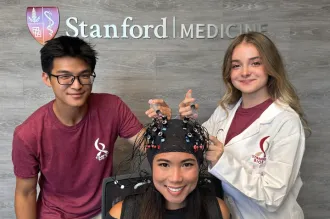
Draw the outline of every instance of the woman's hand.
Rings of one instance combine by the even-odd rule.
[[[150,109],[149,109],[144,113],[150,118],[155,118],[160,115],[157,115],[159,114],[166,115],[167,117],[167,119],[171,119],[172,114],[172,110],[171,109],[166,103],[163,99],[152,99],[148,102],[150,105]],[[157,113],[159,109],[159,113],[157,114]]]
[[[206,154],[205,158],[210,164],[210,168],[214,168],[213,167],[218,161],[222,155],[224,151],[224,147],[223,143],[220,142],[217,138],[213,136],[209,136],[210,143],[208,149],[205,154]]]
[[[179,113],[181,118],[186,117],[188,117],[196,119],[197,117],[197,111],[196,111],[199,107],[199,105],[198,104],[194,104],[195,100],[195,98],[192,98],[192,89],[188,90],[185,96],[185,98],[179,105]]]

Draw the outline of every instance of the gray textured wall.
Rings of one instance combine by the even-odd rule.
[[[20,0],[0,0],[0,152],[0,218],[7,219],[15,218],[13,206],[15,179],[12,168],[11,157],[11,145],[13,129],[30,115],[33,111],[53,98],[51,90],[42,84],[39,56],[40,45],[31,37],[26,24],[26,6],[56,6],[60,8],[61,24],[58,35],[64,34],[68,29],[64,23],[69,16],[74,16],[90,24],[121,24],[125,16],[132,16],[137,24],[159,24],[160,18],[176,16],[179,23],[212,23],[216,25],[234,23],[268,23],[268,35],[274,40],[285,59],[290,78],[298,90],[303,105],[314,133],[308,140],[302,168],[302,177],[305,184],[299,196],[299,201],[308,219],[321,219],[330,218],[330,173],[329,168],[330,164],[329,129],[330,123],[328,111],[330,104],[329,98],[330,84],[329,65],[330,45],[330,0],[267,0],[263,1],[213,0],[99,0],[49,1],[35,0],[28,1]],[[223,91],[220,72],[222,57],[231,39],[219,37],[215,39],[125,39],[88,39],[95,45],[100,55],[96,70],[97,75],[94,92],[109,92],[120,96],[132,109],[142,122],[147,122],[144,112],[148,106],[147,100],[154,97],[162,97],[173,107],[176,114],[178,104],[187,89],[192,88],[194,95],[202,106],[199,120],[204,121],[212,114]],[[131,148],[123,140],[117,141],[116,162]]]

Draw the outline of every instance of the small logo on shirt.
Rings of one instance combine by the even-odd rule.
[[[258,152],[254,155],[252,155],[253,162],[260,164],[261,164],[265,163],[266,159],[266,155],[265,150],[267,149],[268,145],[269,144],[267,144],[266,148],[264,144],[265,142],[270,136],[265,136],[267,137],[262,138],[259,143],[259,144],[261,151],[262,152]]]
[[[104,144],[100,142],[99,141],[99,137],[95,142],[94,144],[95,148],[99,151],[96,156],[96,159],[100,161],[104,159],[108,156],[109,152],[106,150],[105,149],[105,144]],[[99,146],[100,144],[101,148]]]

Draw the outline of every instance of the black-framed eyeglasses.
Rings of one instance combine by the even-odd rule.
[[[50,76],[56,77],[59,84],[62,85],[72,85],[74,82],[76,78],[77,78],[80,84],[83,85],[89,85],[93,84],[94,80],[96,76],[95,72],[91,73],[93,74],[83,74],[78,76],[70,75],[56,75],[50,74]]]

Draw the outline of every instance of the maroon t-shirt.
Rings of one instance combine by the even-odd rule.
[[[238,108],[235,114],[232,122],[228,131],[225,141],[225,145],[233,138],[241,133],[252,124],[255,120],[259,118],[264,111],[273,103],[272,99],[268,99],[262,103],[253,107],[244,109],[241,105]]]
[[[37,203],[37,211],[38,219],[58,219],[63,218],[88,219],[97,214],[101,211],[101,196],[103,179],[110,176],[112,171],[114,144],[118,136],[125,138],[132,137],[140,131],[142,126],[135,116],[128,107],[119,97],[109,94],[92,94],[88,100],[89,108],[87,113],[79,123],[73,126],[65,126],[58,120],[53,111],[53,101],[41,107],[24,122],[15,129],[13,141],[12,159],[14,166],[14,172],[17,177],[24,178],[34,177],[40,172],[39,184],[40,192]]]

